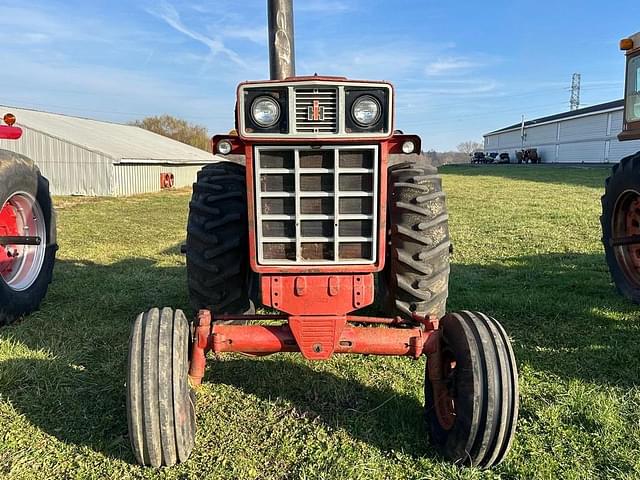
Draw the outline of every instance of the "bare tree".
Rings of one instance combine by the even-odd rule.
[[[484,147],[483,143],[479,142],[471,141],[466,141],[461,143],[457,146],[457,150],[468,155],[478,150],[482,151]]]
[[[178,141],[206,151],[210,151],[210,137],[205,127],[200,125],[192,124],[184,120],[168,115],[162,115],[160,116],[153,116],[132,122],[131,124]]]

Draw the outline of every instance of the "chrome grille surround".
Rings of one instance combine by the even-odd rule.
[[[249,139],[274,138],[319,139],[356,137],[373,139],[388,138],[393,133],[393,119],[394,91],[390,83],[384,82],[371,82],[338,80],[299,80],[295,81],[269,82],[248,82],[239,86],[238,93],[238,127],[240,136]],[[388,90],[388,107],[386,113],[387,127],[386,131],[370,132],[347,132],[346,121],[346,116],[351,114],[345,111],[346,100],[345,89],[354,87],[371,88],[382,88]],[[244,113],[246,109],[246,94],[254,90],[265,92],[275,89],[287,89],[288,103],[287,109],[288,119],[288,133],[247,131],[246,119]],[[336,93],[336,123],[330,130],[328,125],[325,121],[313,122],[318,124],[317,132],[311,130],[309,125],[302,121],[302,112],[299,120],[296,99],[296,91],[300,91],[299,96],[303,99],[305,92],[312,91],[327,92],[333,89]],[[308,114],[305,121],[308,123]],[[303,101],[300,106],[305,106]],[[312,102],[306,106],[312,106]]]
[[[257,259],[259,265],[351,265],[374,264],[377,260],[378,239],[379,165],[379,147],[374,145],[312,147],[306,146],[254,146],[254,163]],[[319,159],[321,166],[308,166]],[[359,167],[345,165],[361,163]]]

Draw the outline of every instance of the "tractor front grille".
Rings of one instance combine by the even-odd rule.
[[[338,121],[337,117],[338,113],[337,105],[338,101],[338,92],[337,88],[301,88],[299,87],[294,89],[295,101],[295,129],[296,133],[309,133],[313,134],[322,133],[337,133],[338,129]]]
[[[256,223],[258,262],[265,265],[286,265],[294,263],[312,265],[337,264],[375,264],[377,247],[378,183],[378,146],[307,147],[255,146],[254,164],[256,184]]]

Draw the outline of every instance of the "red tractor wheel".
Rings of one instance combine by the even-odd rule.
[[[634,155],[625,158],[613,167],[611,176],[606,180],[605,193],[602,197],[602,211],[601,222],[606,260],[613,280],[618,290],[625,296],[636,303],[640,303],[640,151]]]
[[[441,179],[434,166],[409,163],[389,167],[389,245],[386,272],[388,295],[389,315],[399,315],[411,320],[413,312],[423,316],[436,315],[439,319],[444,315],[448,293],[450,245],[448,226],[448,217]]]
[[[435,358],[428,356],[425,384],[425,410],[431,442],[446,457],[458,463],[481,468],[489,468],[498,464],[503,460],[510,448],[515,431],[518,413],[518,374],[513,351],[504,329],[496,320],[481,313],[461,312],[446,315],[440,322],[439,343]]]
[[[170,466],[187,460],[195,443],[195,395],[188,382],[190,335],[189,325],[182,311],[169,308],[158,309],[154,308],[138,316],[133,325],[129,346],[128,371],[126,394],[129,435],[133,451],[139,464],[147,466]]]
[[[51,281],[57,247],[55,216],[49,191],[49,184],[32,161],[26,157],[0,149],[0,237],[13,237],[13,240],[0,243],[0,324],[7,323],[38,309]],[[19,240],[27,237],[38,238],[38,244],[21,244]]]

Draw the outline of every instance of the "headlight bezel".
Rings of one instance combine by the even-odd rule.
[[[382,87],[371,87],[345,86],[345,130],[347,134],[356,133],[368,133],[366,134],[378,133],[382,134],[390,132],[390,89]],[[354,105],[360,100],[367,97],[371,97],[379,104],[379,113],[375,122],[370,125],[364,125],[358,122],[354,117]]]
[[[250,134],[285,134],[289,133],[289,121],[288,92],[287,88],[276,87],[272,88],[266,88],[248,89],[244,90],[243,106],[244,130]],[[277,121],[271,126],[265,127],[256,122],[252,113],[254,102],[261,97],[268,97],[278,104],[280,115]]]

